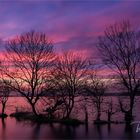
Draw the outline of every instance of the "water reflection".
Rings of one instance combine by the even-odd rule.
[[[126,134],[127,138],[132,139],[134,138],[134,134],[133,129],[134,127],[132,125],[128,124],[125,125],[124,133]]]
[[[76,135],[76,131],[77,127],[71,126],[62,125],[58,125],[57,127],[53,125],[50,125],[51,131],[54,136],[54,138],[61,139],[70,139],[68,138],[73,139],[77,138],[75,137]]]
[[[87,122],[85,125],[85,131],[86,137],[88,134],[88,129],[89,127]]]
[[[102,139],[102,125],[97,124],[96,126],[95,124],[96,131],[97,133],[97,137],[100,139]]]
[[[95,125],[93,123],[93,117],[92,112],[90,116],[89,114],[89,122],[91,123],[85,125],[81,125],[77,127],[68,126],[57,124],[47,124],[31,123],[26,121],[24,122],[20,120],[16,120],[13,118],[8,117],[5,119],[1,119],[0,124],[0,139],[4,140],[5,139],[10,139],[8,140],[15,139],[33,140],[35,139],[39,140],[46,139],[139,139],[140,137],[140,132],[138,133],[135,132],[136,128],[136,125],[128,126],[124,124],[115,124]],[[18,97],[16,98],[11,97],[8,104],[12,104],[14,107],[14,102],[15,104],[20,106],[22,104],[23,106],[25,102],[24,102],[23,98]],[[120,114],[116,114],[118,115],[114,115],[113,119],[116,120],[122,120],[124,115]],[[140,108],[136,108],[135,115],[137,120],[140,120],[139,109]],[[7,114],[14,112],[13,107],[9,108],[5,108],[8,110],[6,110]],[[83,118],[81,117],[84,113],[80,113],[80,115],[76,114],[81,120]],[[113,97],[114,99],[114,103],[115,101],[115,97]],[[89,112],[91,108],[89,106]]]
[[[47,124],[33,123],[20,121],[20,122],[15,120],[15,119],[8,118],[6,119],[1,119],[0,123],[1,127],[0,134],[0,139],[4,140],[5,139],[18,139],[31,140],[54,139],[139,139],[140,137],[140,133],[136,133],[135,131],[135,127],[137,127],[132,125],[118,124],[112,124],[96,125],[94,124],[82,125],[75,127],[71,126],[61,125],[56,123],[52,124]]]
[[[6,127],[5,118],[1,118],[2,129],[1,132],[2,136],[1,136],[3,140],[7,139],[6,138],[6,134],[5,136],[6,131]]]
[[[111,125],[112,124],[108,123],[107,128],[108,129],[108,133],[111,133]]]
[[[35,123],[33,127],[35,128],[33,128],[32,137],[33,140],[35,139],[38,140],[39,138],[41,128],[41,124],[40,123],[36,123],[36,125]]]

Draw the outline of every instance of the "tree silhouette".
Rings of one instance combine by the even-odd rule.
[[[100,121],[101,114],[102,110],[102,105],[104,100],[103,96],[105,92],[106,88],[105,83],[99,78],[97,76],[96,72],[93,72],[89,74],[88,82],[86,84],[85,89],[88,95],[90,96],[91,100],[92,101],[97,112],[97,116],[96,120],[99,121]]]
[[[58,57],[56,62],[52,71],[52,80],[55,86],[57,92],[59,92],[59,97],[61,96],[63,101],[64,111],[64,118],[69,118],[72,110],[74,106],[74,102],[75,96],[76,96],[82,92],[82,85],[84,84],[84,80],[86,76],[86,73],[88,69],[89,65],[87,59],[83,58],[79,55],[75,53],[71,52],[66,52],[68,53],[64,53],[63,55]]]
[[[10,81],[11,79],[11,83],[9,86],[14,90],[19,93],[24,97],[26,98],[28,102],[31,106],[32,110],[35,115],[38,115],[36,109],[35,105],[46,90],[46,82],[47,72],[52,59],[54,57],[52,53],[53,51],[53,46],[51,42],[47,38],[46,34],[33,31],[32,31],[21,35],[16,38],[9,41],[8,40],[7,47],[7,58],[9,61],[9,65],[6,65],[4,70],[5,76],[7,76]]]
[[[0,102],[2,105],[2,115],[4,118],[5,114],[5,110],[6,104],[8,100],[9,95],[11,91],[9,90],[11,90],[9,86],[7,85],[9,85],[9,81],[4,80],[6,81],[1,80],[0,83]]]
[[[127,111],[123,106],[123,102],[120,102],[122,112],[124,112],[128,122],[131,122],[132,118],[132,114],[134,103],[135,96],[140,86],[139,71],[138,73],[139,68],[140,56],[140,37],[137,31],[132,30],[129,21],[122,21],[124,22],[117,23],[106,28],[104,32],[104,36],[100,37],[99,37],[97,45],[99,52],[104,63],[108,66],[113,70],[114,70],[119,77],[121,85],[123,85],[123,86],[127,92],[126,96],[129,96],[130,104],[129,103],[129,108]]]

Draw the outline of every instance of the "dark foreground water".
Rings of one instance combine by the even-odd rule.
[[[109,126],[110,125],[101,125],[101,126],[90,124],[89,126],[81,125],[77,127],[68,126],[57,124],[49,125],[51,124],[35,124],[27,122],[19,122],[12,118],[9,117],[4,120],[0,120],[0,139],[3,140],[7,140],[5,139],[12,140],[16,140],[14,139],[21,140],[19,139],[26,140],[32,140],[39,139],[37,140],[54,139],[123,139],[121,140],[130,139],[140,139],[140,132],[138,133],[136,133],[136,127],[135,125],[128,127],[127,127],[123,124],[113,124]]]
[[[138,126],[138,124],[134,124],[129,126],[127,126],[124,124],[116,124],[106,125],[108,124],[101,125],[97,125],[93,124],[94,108],[92,112],[92,107],[90,108],[89,106],[89,124],[88,126],[84,125],[81,125],[77,127],[68,126],[60,124],[54,123],[56,124],[40,124],[28,122],[21,122],[16,120],[16,119],[8,117],[4,120],[0,119],[0,140],[29,140],[36,140],[57,139],[107,139],[111,139],[109,140],[116,139],[120,139],[124,140],[131,139],[140,139],[140,131],[136,133],[136,129]],[[28,105],[24,99],[20,97],[11,97],[8,101],[6,109],[6,113],[9,114],[15,111],[16,108],[20,106],[21,110],[25,109],[23,108],[28,109]],[[78,101],[77,108],[79,108],[80,109],[75,109],[74,113],[72,114],[77,114],[73,117],[84,119],[84,113],[82,112],[82,108],[80,108],[80,103]],[[134,110],[135,110],[135,121],[140,121],[140,112],[139,108],[140,106],[140,102],[138,101]],[[113,117],[114,122],[116,120],[121,121],[123,117],[122,114],[118,114],[114,116]],[[106,115],[103,115],[102,118],[106,120]],[[116,102],[116,97],[112,97],[114,98],[114,102]]]

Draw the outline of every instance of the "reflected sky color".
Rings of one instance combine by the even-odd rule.
[[[92,56],[96,56],[95,44],[97,35],[102,35],[105,27],[115,22],[116,21],[120,21],[124,19],[129,19],[136,28],[139,28],[139,25],[140,1],[136,0],[95,0],[96,1],[90,0],[32,0],[1,0],[0,5],[0,37],[5,40],[14,36],[31,30],[42,31],[47,33],[49,38],[54,42],[55,49],[58,51],[62,51],[71,49],[76,51],[81,50],[86,52],[85,55]]]

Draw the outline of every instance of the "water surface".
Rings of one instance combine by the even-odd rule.
[[[7,117],[6,119],[0,119],[0,139],[5,140],[21,140],[19,139],[26,140],[33,140],[38,139],[36,140],[53,139],[124,139],[140,139],[140,132],[136,134],[136,129],[137,125],[126,126],[125,124],[116,124],[106,125],[108,124],[100,125],[94,125],[93,122],[93,116],[94,111],[91,111],[90,110],[89,117],[89,124],[88,126],[84,125],[76,126],[78,127],[68,126],[56,123],[52,124],[46,124],[32,123],[28,121],[23,122],[19,121],[18,121],[14,118]],[[28,110],[29,106],[23,98],[19,97],[10,97],[7,106],[6,111],[7,115],[15,111],[16,107],[24,108]],[[82,109],[78,112],[76,108],[73,112],[73,114],[77,114],[73,117],[77,117],[83,119],[84,119],[84,116],[82,110]],[[139,113],[139,102],[137,102],[137,104],[135,108],[135,120],[140,120]],[[112,118],[115,120],[122,120],[123,117],[122,114],[118,114]],[[80,103],[78,101],[77,106],[78,109],[80,107]],[[101,117],[106,118],[105,114]],[[87,109],[92,110],[92,106],[91,108]]]

